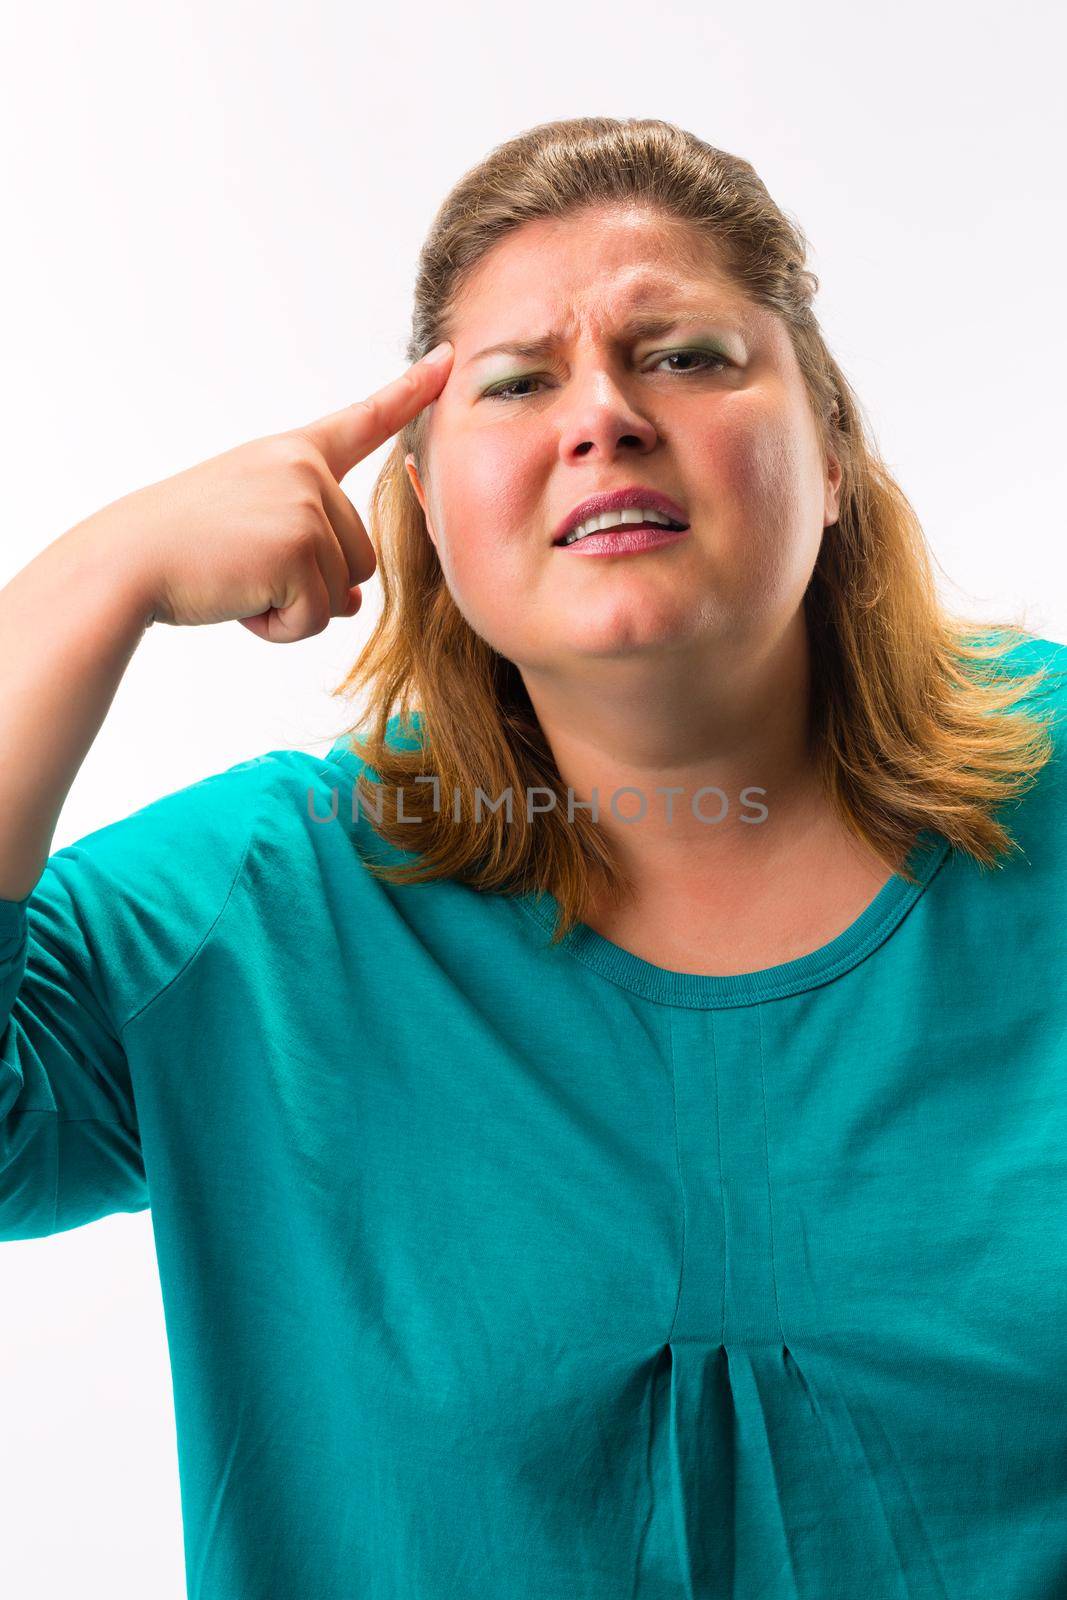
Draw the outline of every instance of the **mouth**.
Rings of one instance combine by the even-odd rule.
[[[688,528],[686,509],[661,491],[646,485],[635,484],[596,492],[575,506],[556,530],[552,544],[568,546],[617,526],[640,527],[653,525],[679,531]]]
[[[555,548],[577,555],[617,555],[634,554],[681,542],[689,532],[688,524],[643,522],[639,523],[626,523],[556,542]]]
[[[635,515],[617,514],[613,516],[611,524],[605,527],[596,527],[597,518],[591,519],[592,525],[576,528],[555,540],[554,546],[568,548],[591,539],[597,539],[606,534],[638,530],[661,531],[676,533],[688,531],[689,523],[661,515],[651,518],[639,518]]]

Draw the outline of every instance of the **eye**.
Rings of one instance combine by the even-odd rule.
[[[693,348],[670,352],[659,358],[661,362],[689,356],[697,356],[710,365],[676,371],[676,375],[682,376],[711,370],[716,371],[723,370],[732,363],[720,353],[700,348]],[[483,398],[508,400],[526,398],[526,395],[517,395],[512,392],[520,384],[540,383],[540,379],[534,376],[523,376],[491,388],[483,392]]]
[[[525,396],[514,396],[508,392],[514,389],[517,385],[525,383],[532,383],[540,381],[533,377],[520,377],[505,384],[496,386],[484,392],[483,398],[498,399],[525,398]]]
[[[706,367],[694,369],[690,367],[687,371],[721,370],[730,364],[729,360],[718,352],[697,348],[669,352],[659,359],[664,360],[670,360],[682,357],[695,355],[717,365],[712,369]]]

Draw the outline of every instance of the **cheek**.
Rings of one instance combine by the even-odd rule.
[[[544,514],[538,484],[539,480],[532,451],[523,447],[522,429],[498,427],[485,429],[471,442],[469,463],[465,473],[468,499],[477,506],[484,527],[494,530],[496,539],[504,541],[529,538],[531,519]]]
[[[780,526],[801,503],[804,495],[804,443],[790,414],[747,395],[735,397],[737,403],[721,407],[704,441],[712,503],[717,502],[755,531]]]
[[[822,537],[821,494],[812,475],[812,438],[802,415],[787,405],[778,406],[749,393],[736,399],[745,403],[722,407],[705,439],[710,526],[718,531],[712,545],[751,603],[777,610],[785,603],[794,604],[807,585]]]
[[[542,491],[543,477],[523,450],[515,429],[489,429],[467,440],[451,461],[444,464],[443,477],[449,486],[443,515],[449,566],[459,582],[476,582],[487,569],[496,574],[495,585],[503,568],[520,561],[528,561],[539,538],[549,537]]]
[[[514,441],[482,436],[470,441],[449,461],[442,462],[442,479],[449,486],[444,504],[439,508],[439,556],[447,585],[459,610],[471,627],[494,647],[507,653],[514,627],[526,612],[531,588],[531,568],[546,515],[535,471],[524,471],[523,456]]]

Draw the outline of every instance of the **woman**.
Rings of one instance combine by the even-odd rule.
[[[852,1595],[1052,1597],[1067,1580],[1067,1500],[1059,1330],[1067,1303],[1067,994],[1058,911],[1067,894],[1067,826],[1058,729],[1067,648],[1013,626],[985,630],[942,614],[915,514],[865,438],[857,403],[817,329],[803,239],[747,164],[664,122],[590,118],[536,127],[490,153],[445,199],[420,258],[410,356],[445,345],[367,403],[232,452],[109,506],[53,544],[0,594],[8,821],[0,861],[5,1006],[0,1224],[7,1238],[29,1238],[151,1205],[173,1370],[189,1594],[203,1600],[371,1595],[386,1600]],[[275,750],[193,784],[48,856],[52,823],[146,624],[240,620],[263,639],[285,643],[352,612],[379,556],[384,609],[340,695],[366,691],[363,739],[348,728],[325,757]],[[354,463],[394,434],[366,531],[337,484]],[[639,519],[614,532],[590,520],[619,489]]]

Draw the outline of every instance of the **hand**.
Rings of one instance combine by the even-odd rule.
[[[338,483],[347,473],[439,395],[450,373],[455,350],[448,344],[443,360],[418,362],[369,397],[294,430],[253,440],[112,503],[77,526],[81,537],[107,538],[109,555],[126,562],[129,577],[145,600],[146,620],[186,627],[234,620],[272,644],[294,642],[322,632],[333,617],[352,617],[362,601],[359,585],[374,574],[377,558],[360,516]]]

